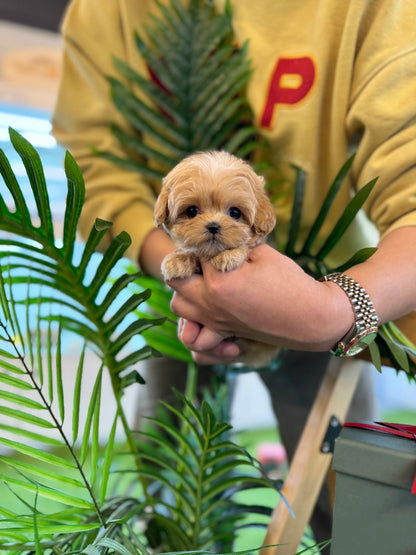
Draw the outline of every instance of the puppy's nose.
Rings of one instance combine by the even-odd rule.
[[[218,223],[214,222],[209,222],[206,227],[209,232],[214,235],[218,233],[220,230],[220,226]]]

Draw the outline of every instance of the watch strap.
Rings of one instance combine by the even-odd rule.
[[[321,278],[321,281],[330,281],[338,285],[346,294],[352,307],[354,316],[354,323],[352,327],[342,339],[337,343],[332,352],[338,356],[346,356],[349,345],[354,343],[355,339],[369,334],[373,334],[377,333],[379,319],[368,294],[364,288],[357,282],[351,278],[339,272],[335,272]]]

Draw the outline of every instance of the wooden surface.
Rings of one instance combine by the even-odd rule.
[[[365,365],[363,361],[340,359],[333,357],[326,373],[302,434],[285,482],[282,491],[294,514],[294,518],[285,503],[280,499],[271,519],[260,555],[291,555],[295,554],[314,508],[322,485],[332,462],[332,453],[321,453],[321,447],[324,439],[332,416],[335,416],[343,424],[362,370]],[[279,547],[265,547],[279,545]]]

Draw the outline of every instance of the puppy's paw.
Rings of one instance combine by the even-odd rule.
[[[162,274],[165,280],[169,280],[179,278],[185,278],[190,276],[198,271],[199,265],[197,258],[189,253],[178,252],[169,253],[163,260],[161,266]]]
[[[210,260],[215,269],[223,272],[232,270],[238,268],[247,257],[248,253],[248,248],[244,247],[240,247],[235,249],[229,250],[225,250],[221,252]]]
[[[240,348],[241,353],[239,357],[237,357],[236,363],[240,365],[255,368],[259,368],[268,367],[274,359],[278,357],[282,350],[276,346],[259,342],[254,340],[244,339],[239,338],[235,340]]]

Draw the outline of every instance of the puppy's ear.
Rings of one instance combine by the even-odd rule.
[[[274,209],[269,199],[264,190],[258,189],[256,194],[257,202],[257,208],[253,227],[257,235],[264,237],[270,233],[273,229],[276,223],[276,217]]]
[[[156,227],[161,227],[168,217],[168,201],[169,191],[167,186],[163,186],[161,191],[157,199],[154,210],[154,219]]]

